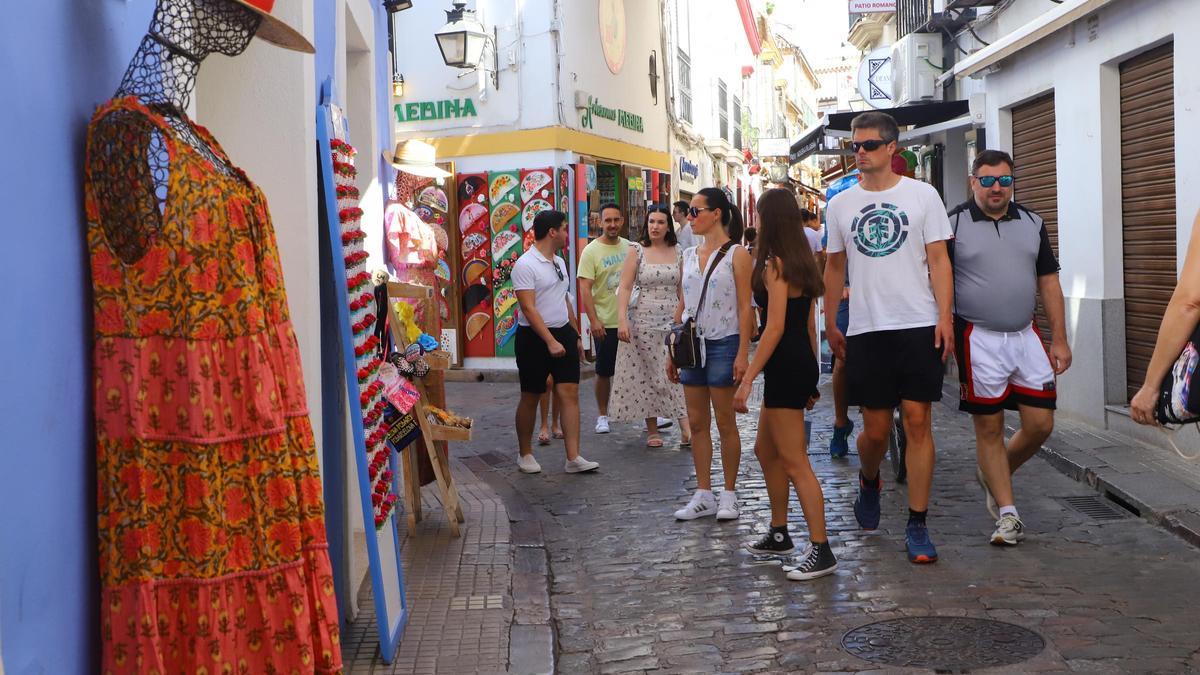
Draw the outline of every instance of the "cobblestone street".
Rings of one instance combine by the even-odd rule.
[[[1045,639],[1045,648],[1032,659],[994,672],[1063,671],[1110,672],[1179,672],[1200,669],[1200,632],[1194,601],[1195,580],[1200,577],[1200,550],[1117,507],[1111,520],[1074,509],[1065,498],[1096,495],[1036,457],[1017,474],[1016,497],[1029,536],[1020,547],[1000,550],[986,543],[993,526],[974,478],[974,447],[969,418],[944,405],[934,405],[935,435],[939,452],[929,524],[941,558],[935,566],[913,566],[905,560],[903,538],[907,501],[885,462],[884,516],[878,532],[860,532],[852,514],[858,458],[832,461],[826,452],[832,417],[828,384],[813,416],[812,461],[825,490],[831,540],[840,563],[837,575],[810,582],[788,582],[777,565],[754,565],[741,547],[767,528],[768,506],[761,474],[753,454],[754,415],[740,416],[744,448],[739,485],[741,520],[676,522],[670,514],[685,502],[696,485],[689,451],[677,449],[678,430],[667,430],[665,449],[647,449],[639,425],[614,424],[610,436],[592,434],[595,409],[590,380],[582,383],[583,455],[602,464],[592,475],[564,475],[561,444],[536,449],[544,473],[530,476],[517,473],[512,420],[516,383],[449,384],[447,397],[453,408],[476,419],[475,441],[454,446],[456,455],[508,502],[516,494],[526,506],[519,509],[540,524],[549,561],[550,605],[558,672],[802,672],[889,669],[847,653],[841,646],[843,633],[867,623],[904,617],[970,617],[1005,621],[1033,630]],[[806,536],[794,500],[792,534],[799,544]],[[714,460],[714,484],[720,484],[719,459]]]

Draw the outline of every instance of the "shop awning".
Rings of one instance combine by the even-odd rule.
[[[918,104],[879,110],[894,117],[900,127],[913,127],[902,132],[899,140],[902,145],[922,144],[929,134],[969,126],[970,122],[968,100]],[[814,154],[850,154],[841,148],[837,138],[849,138],[851,121],[862,111],[835,113],[825,116],[819,124],[808,130],[790,147],[789,162],[795,164]]]

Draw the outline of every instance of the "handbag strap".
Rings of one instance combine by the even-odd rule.
[[[714,255],[713,259],[710,262],[708,270],[705,276],[700,297],[698,302],[695,316],[691,317],[694,323],[698,323],[698,318],[702,309],[707,292],[709,282],[718,265],[733,245],[733,241],[727,241]],[[697,248],[697,257],[698,255],[698,246]]]

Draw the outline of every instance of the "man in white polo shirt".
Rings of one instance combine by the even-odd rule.
[[[514,263],[511,278],[519,304],[518,327],[515,337],[515,348],[521,393],[516,413],[516,425],[519,447],[519,470],[525,473],[537,473],[542,470],[533,455],[532,438],[539,398],[546,392],[547,378],[552,376],[559,402],[566,449],[566,473],[577,473],[595,470],[600,465],[579,455],[580,419],[578,398],[580,339],[577,322],[568,296],[569,284],[565,262],[556,254],[567,245],[569,235],[566,214],[553,210],[540,212],[534,219],[535,244]]]

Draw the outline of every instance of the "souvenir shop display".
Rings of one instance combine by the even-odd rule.
[[[479,174],[460,174],[457,178],[461,262],[460,281],[464,347],[464,355],[468,357],[490,357],[495,355],[493,309],[491,236],[487,173]]]
[[[113,674],[221,672],[235,664],[242,672],[342,673],[338,611],[326,536],[322,484],[305,391],[299,346],[291,320],[276,237],[264,193],[229,157],[215,138],[186,115],[201,63],[210,53],[239,56],[255,37],[311,54],[310,43],[257,2],[208,2],[200,12],[194,0],[158,0],[144,36],[113,99],[96,108],[87,130],[83,177],[83,201],[93,294],[93,373],[99,598],[96,671]]]
[[[489,196],[491,207],[491,234],[493,309],[495,350],[495,356],[515,356],[514,338],[517,324],[516,318],[517,302],[511,279],[512,268],[523,252],[523,232],[520,218],[521,210],[519,199],[520,171],[489,172]]]
[[[459,524],[465,520],[454,479],[449,466],[445,441],[466,441],[471,439],[471,420],[447,413],[435,403],[427,381],[433,379],[449,366],[449,357],[440,347],[440,341],[423,332],[419,320],[421,306],[435,303],[433,288],[400,282],[389,282],[387,287],[390,309],[388,321],[394,347],[387,360],[417,392],[411,407],[403,416],[409,428],[402,431],[398,430],[387,439],[393,451],[399,454],[403,468],[403,490],[410,537],[418,534],[417,525],[423,518],[419,464],[422,452],[430,463],[452,533],[456,537],[460,535]]]
[[[388,395],[397,393],[381,375],[386,368],[381,351],[385,346],[377,333],[379,318],[390,310],[379,305],[375,291],[374,275],[365,268],[369,256],[364,249],[365,235],[361,227],[362,212],[356,185],[355,150],[345,140],[348,135],[344,115],[329,101],[330,82],[325,81],[317,125],[320,171],[326,197],[323,206],[329,241],[329,259],[321,268],[333,277],[330,286],[341,290],[335,303],[343,357],[350,422],[364,528],[382,659],[389,664],[394,656],[409,615],[400,560],[399,534],[395,518],[399,497],[398,463],[386,440],[390,426],[384,415],[389,406]]]
[[[534,218],[541,211],[554,209],[554,195],[553,168],[522,170],[520,176],[521,217],[523,236],[523,249],[527,250],[534,243],[535,239],[532,227]]]

